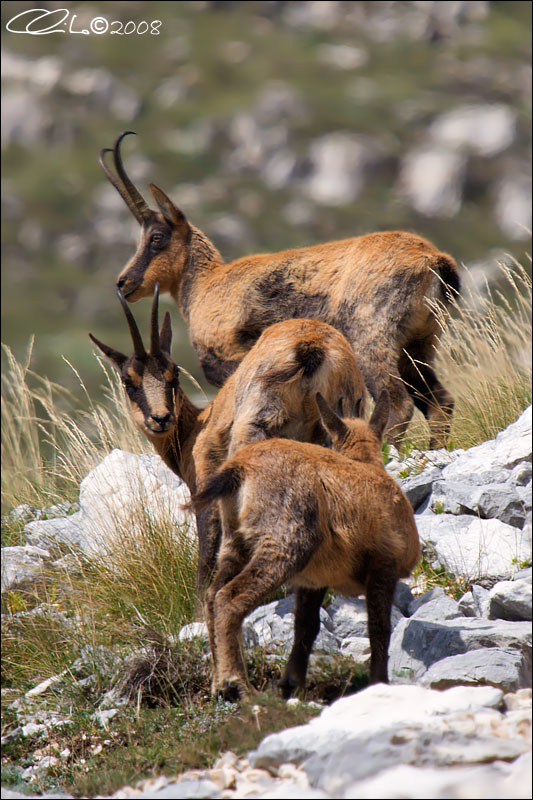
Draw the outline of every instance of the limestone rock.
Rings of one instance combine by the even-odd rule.
[[[33,544],[62,545],[68,547],[76,546],[91,556],[106,554],[127,530],[128,536],[141,535],[144,528],[150,525],[170,525],[178,531],[188,530],[188,538],[192,543],[195,539],[193,517],[182,510],[181,506],[190,498],[189,491],[183,482],[167,468],[158,455],[138,455],[114,449],[82,482],[80,488],[80,511],[68,517],[28,523],[25,529],[28,541]]]
[[[392,634],[389,652],[389,677],[392,682],[420,681],[428,670],[435,664],[446,659],[453,675],[453,657],[474,651],[496,648],[516,652],[519,657],[514,679],[507,681],[504,688],[515,690],[531,684],[531,626],[526,622],[516,622],[470,618],[444,620],[437,622],[407,618],[398,624]],[[481,653],[479,659],[484,657]]]
[[[482,579],[499,580],[512,578],[518,563],[531,559],[531,538],[527,529],[520,530],[495,519],[473,519],[470,515],[424,514],[415,517],[424,553],[430,558],[434,566],[441,567],[454,576],[460,576],[469,581],[478,581]]]
[[[2,593],[33,582],[41,573],[44,565],[50,558],[50,552],[40,547],[27,545],[25,546],[13,546],[2,548],[1,585]]]
[[[532,585],[530,581],[525,580],[502,581],[494,585],[490,592],[489,601],[489,618],[494,619],[517,620],[532,620]]]

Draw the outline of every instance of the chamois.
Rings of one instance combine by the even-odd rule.
[[[343,335],[327,324],[313,320],[286,320],[266,330],[213,400],[202,411],[192,403],[180,386],[179,369],[170,356],[172,334],[170,316],[167,311],[159,332],[158,313],[159,288],[156,284],[152,309],[150,351],[146,350],[132,312],[119,289],[118,295],[127,319],[135,352],[129,357],[103,343],[89,333],[91,339],[119,371],[129,400],[134,421],[169,468],[184,480],[192,493],[231,455],[244,444],[272,437],[286,437],[328,445],[330,440],[321,423],[314,396],[319,390],[332,402],[356,414],[364,414],[366,389],[352,350]],[[205,586],[214,567],[220,534],[218,513],[212,511],[197,514],[199,550],[198,588]]]
[[[227,264],[211,241],[188,221],[182,211],[154,183],[149,186],[160,211],[151,210],[124,170],[119,146],[129,130],[117,138],[113,149],[101,150],[100,165],[141,226],[141,237],[136,253],[118,276],[117,285],[130,303],[151,295],[156,282],[173,297],[190,329],[190,338],[208,382],[220,387],[268,326],[287,318],[310,318],[324,321],[341,331],[352,345],[367,386],[376,401],[383,387],[389,390],[391,409],[388,438],[400,442],[416,407],[426,416],[430,430],[430,447],[444,446],[450,426],[454,400],[438,379],[433,367],[440,330],[431,301],[440,301],[447,307],[461,286],[454,259],[417,234],[400,231],[379,232],[298,249],[248,256]],[[116,176],[105,163],[106,152],[113,152]]]
[[[309,656],[320,625],[319,611],[327,586],[349,595],[366,593],[371,654],[370,682],[388,682],[387,669],[391,607],[397,579],[408,576],[420,557],[420,543],[410,503],[383,466],[380,442],[389,417],[389,396],[385,389],[380,395],[369,423],[340,418],[318,393],[316,398],[323,424],[333,438],[333,451],[307,443],[273,439],[244,446],[220,468],[193,498],[190,505],[198,510],[220,501],[223,529],[217,569],[206,595],[205,613],[213,662],[213,690],[233,699],[246,696],[246,676],[239,645],[242,620],[270,593],[286,582],[296,587],[294,644],[280,684],[286,698],[297,688],[304,688]]]

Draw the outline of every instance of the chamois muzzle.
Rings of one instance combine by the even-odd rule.
[[[125,131],[117,139],[114,145],[113,149],[107,148],[102,149],[100,153],[99,162],[106,176],[110,182],[116,189],[130,210],[141,225],[149,221],[150,217],[153,213],[125,171],[122,160],[120,150],[120,145],[124,137],[130,134],[136,134],[132,131]],[[113,174],[105,162],[105,154],[109,152],[113,152],[114,163],[118,178]]]

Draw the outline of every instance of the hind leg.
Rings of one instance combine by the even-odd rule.
[[[312,648],[320,627],[320,608],[327,588],[312,590],[299,587],[296,592],[294,631],[294,640],[292,649],[280,683],[282,695],[285,699],[289,698],[295,689],[304,689],[309,658]]]
[[[259,603],[264,596],[282,585],[289,576],[290,571],[283,558],[275,559],[269,558],[262,554],[256,554],[240,572],[214,593],[213,612],[214,633],[217,668],[217,689],[228,699],[233,700],[244,699],[247,694],[246,672],[239,644],[242,621]]]
[[[369,569],[366,590],[366,597],[368,620],[368,627],[371,651],[370,683],[388,683],[388,654],[391,632],[391,612],[394,593],[397,581],[397,574],[382,563]]]
[[[446,446],[451,424],[454,402],[451,395],[438,379],[431,363],[435,351],[432,343],[422,342],[416,347],[412,347],[403,354],[399,363],[400,375],[413,399],[416,406],[424,415],[428,422],[430,433],[429,448],[434,449]]]

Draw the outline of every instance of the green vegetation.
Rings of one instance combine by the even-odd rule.
[[[136,3],[98,2],[76,6],[79,17],[103,15],[110,19],[163,19],[162,36],[137,39],[114,36],[12,36],[4,23],[21,10],[21,3],[2,3],[2,41],[11,69],[31,76],[6,78],[7,121],[22,97],[28,119],[7,142],[4,153],[3,319],[6,345],[2,357],[2,545],[24,544],[23,523],[8,516],[22,502],[39,509],[77,499],[81,480],[114,448],[146,453],[150,447],[133,424],[117,374],[92,353],[88,331],[124,350],[129,335],[112,287],[118,272],[133,253],[137,227],[104,180],[96,159],[101,147],[110,145],[120,131],[133,127],[140,135],[124,144],[128,169],[145,194],[148,179],[162,185],[229,258],[388,229],[417,230],[464,263],[504,250],[523,262],[522,249],[493,223],[493,191],[499,179],[515,172],[529,152],[530,114],[519,77],[529,59],[530,3],[492,2],[486,20],[466,24],[437,43],[402,33],[381,41],[365,35],[357,20],[328,27],[287,23],[261,3]],[[275,692],[283,661],[260,650],[248,650],[249,681],[258,693],[242,707],[211,700],[207,650],[201,640],[177,642],[177,631],[195,617],[195,550],[188,530],[148,520],[140,503],[135,507],[139,530],[118,529],[106,553],[94,558],[60,549],[31,585],[3,595],[3,734],[14,734],[2,750],[2,781],[20,791],[29,787],[21,772],[47,754],[59,760],[30,785],[35,792],[62,788],[81,798],[110,793],[141,778],[211,765],[224,749],[243,755],[269,732],[302,723],[319,712],[305,702],[289,708]],[[531,281],[528,270],[507,259],[486,292],[466,292],[443,335],[436,369],[456,399],[450,447],[468,447],[495,436],[531,402]],[[396,192],[400,160],[423,140],[425,129],[442,113],[465,103],[505,103],[517,114],[514,146],[493,159],[472,159],[461,208],[453,219],[421,217]],[[282,86],[295,98],[296,110],[273,112],[264,127],[281,137],[304,170],[313,139],[337,130],[369,137],[385,156],[353,203],[337,207],[313,205],[299,174],[280,189],[270,186],[261,171],[265,163],[230,166],[237,151],[233,126],[239,114],[255,117],[266,90]],[[316,658],[310,672],[306,700],[330,701],[364,686],[368,678],[349,658]],[[177,309],[164,297],[173,317],[175,359],[206,386]],[[323,45],[360,46],[368,57],[363,69],[337,69],[323,60]],[[426,588],[439,585],[456,599],[469,587],[422,560],[413,577]],[[110,722],[100,723],[95,716],[107,691],[130,697]],[[416,412],[403,452],[427,448],[428,426]],[[60,725],[23,736],[13,733],[25,718],[39,724],[53,713]],[[37,698],[24,698],[24,692],[55,676],[62,676]],[[148,330],[149,303],[134,309],[141,330]],[[229,214],[243,226],[237,236],[228,236],[223,216]],[[48,63],[40,59],[56,59],[57,79],[45,86]],[[288,221],[291,204],[304,211],[301,222]],[[95,80],[93,90],[85,92],[82,81]],[[364,10],[377,4],[352,4]]]
[[[80,797],[107,792],[148,775],[169,774],[212,764],[220,751],[227,748],[244,755],[267,732],[306,720],[317,711],[305,704],[289,710],[274,690],[284,661],[255,649],[247,653],[250,682],[260,694],[243,708],[212,701],[209,695],[209,664],[205,647],[200,641],[177,643],[176,632],[195,617],[195,551],[189,530],[151,521],[140,502],[134,511],[140,524],[125,531],[119,526],[104,555],[94,559],[72,551],[56,565],[47,566],[31,587],[5,593],[3,600],[3,706],[5,731],[17,727],[13,701],[28,705],[20,696],[39,682],[62,674],[61,681],[27,706],[34,718],[43,720],[51,709],[69,724],[26,738],[14,737],[4,751],[5,780],[21,788],[21,765],[34,763],[36,754],[69,753],[32,785],[42,790],[62,786]],[[89,410],[76,403],[76,395],[32,374],[27,361],[21,366],[8,349],[9,370],[3,382],[3,507],[6,511],[21,502],[41,507],[64,500],[76,500],[79,482],[115,446],[135,452],[146,452],[148,445],[132,423],[116,373],[99,362],[106,388],[104,402],[93,403],[79,375],[77,379]],[[529,306],[532,281],[519,266],[504,273],[512,289],[509,301],[501,296],[469,297],[470,306],[460,307],[444,336],[441,357],[447,382],[458,401],[452,434],[454,447],[468,447],[492,436],[515,419],[529,401],[530,365],[523,356],[530,334]],[[306,698],[327,702],[364,686],[368,678],[349,658],[318,658],[311,672]],[[453,578],[423,559],[413,575],[419,587],[441,586],[456,600],[469,588],[464,580]],[[113,688],[131,698],[106,730],[93,717],[105,693]],[[4,516],[2,538],[5,545],[23,543],[22,523]],[[426,424],[417,416],[404,452],[428,445]],[[260,727],[241,723],[256,719],[251,708],[260,706]]]
[[[331,25],[293,24],[286,19],[291,4],[233,3],[216,4],[155,2],[127,4],[114,1],[76,5],[79,25],[97,15],[119,20],[162,19],[160,36],[28,36],[9,34],[4,23],[21,10],[20,2],[2,3],[2,45],[33,78],[19,79],[6,72],[6,114],[12,113],[12,92],[25,99],[36,133],[9,138],[4,151],[3,306],[4,339],[21,362],[31,334],[36,336],[33,370],[74,391],[77,381],[58,353],[77,365],[93,398],[101,398],[103,387],[86,333],[90,331],[120,347],[126,335],[112,283],[134,251],[136,224],[106,182],[96,160],[101,147],[109,146],[120,131],[133,127],[139,134],[124,144],[125,160],[144,193],[149,179],[167,189],[196,225],[210,234],[226,258],[292,247],[379,230],[405,228],[426,236],[461,262],[477,261],[498,250],[523,259],[523,246],[507,237],[493,221],[494,193],[498,180],[519,171],[530,150],[530,111],[522,77],[530,62],[530,5],[522,2],[490,3],[487,19],[466,19],[435,43],[399,23],[396,35],[371,36],[361,21],[370,12],[379,26],[375,3],[340,3],[348,16]],[[461,208],[453,219],[420,216],[397,194],[400,159],[424,142],[425,130],[440,114],[467,103],[508,105],[517,116],[515,143],[495,159],[473,158]],[[262,173],[266,158],[250,165],[232,131],[238,114],[254,117],[267,91],[280,87],[294,96],[297,110],[274,111],[257,125],[279,134],[281,143],[267,157],[288,148],[304,166],[313,140],[336,130],[369,137],[384,155],[354,202],[336,207],[314,205],[299,175],[280,188],[270,186]],[[178,360],[206,386],[177,309],[171,303]],[[360,68],[338,69],[323,59],[324,45],[359,47],[368,58]],[[37,78],[46,71],[39,58],[57,59],[58,79],[42,87]],[[243,224],[238,236],[228,236],[219,218],[229,214]],[[308,217],[294,224],[287,210],[294,202],[308,208]],[[149,311],[142,302],[136,309],[142,330]],[[243,167],[231,166],[233,155],[243,156]],[[411,3],[398,14],[417,15]]]

